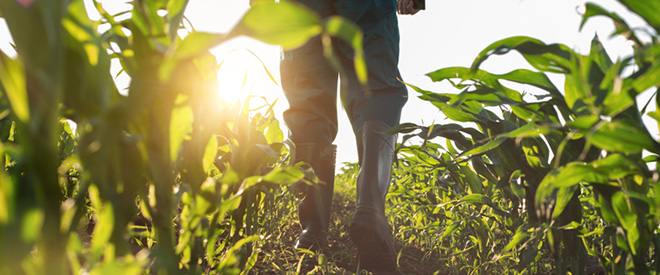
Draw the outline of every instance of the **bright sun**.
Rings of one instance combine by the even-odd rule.
[[[212,50],[212,52],[217,58],[220,65],[217,74],[218,76],[220,96],[229,103],[234,103],[238,100],[243,101],[249,96],[263,96],[271,103],[276,99],[282,95],[279,83],[279,72],[278,65],[279,51],[278,47],[266,45],[251,39],[245,38],[239,38],[228,42]]]

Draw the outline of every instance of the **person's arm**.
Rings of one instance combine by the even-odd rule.
[[[399,14],[403,15],[410,14],[408,15],[413,15],[420,11],[422,9],[424,9],[424,7],[416,7],[415,2],[415,0],[397,0],[397,10]],[[424,3],[424,0],[419,2]]]

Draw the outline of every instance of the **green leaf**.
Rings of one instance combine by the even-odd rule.
[[[556,203],[553,210],[552,217],[554,219],[558,218],[570,201],[573,196],[573,195],[577,190],[577,185],[572,186],[558,189]]]
[[[624,234],[623,230],[617,230],[616,235],[616,243],[618,247],[626,251],[631,251],[631,250],[625,237]]]
[[[660,160],[660,157],[657,155],[650,155],[645,157],[644,156],[643,161],[647,163],[652,162],[656,162]]]
[[[478,154],[481,154],[496,148],[504,142],[508,138],[504,137],[498,137],[482,145],[476,146],[467,151],[460,155],[466,157],[467,157]]]
[[[475,113],[467,112],[459,108],[444,104],[441,104],[437,102],[433,102],[432,104],[439,108],[449,119],[460,122],[476,122],[481,120]]]
[[[239,207],[242,200],[241,196],[238,195],[226,200],[223,200],[218,208],[218,212],[220,216],[224,216],[225,214],[238,208]]]
[[[278,142],[282,142],[283,138],[283,133],[280,127],[279,121],[274,119],[275,120],[272,120],[268,127],[265,135],[266,141],[270,144],[276,143]]]
[[[177,68],[179,64],[187,59],[194,58],[208,52],[209,49],[225,41],[230,37],[222,34],[216,34],[201,32],[194,32],[190,34],[168,52],[168,54],[159,68],[158,74],[159,78],[162,82],[166,82]]]
[[[14,184],[6,173],[2,172],[0,175],[0,227],[4,227],[5,225],[13,223],[15,218],[16,204],[16,199],[19,198],[16,194],[16,192]]]
[[[634,256],[638,253],[637,249],[640,246],[639,241],[640,234],[637,225],[637,216],[634,212],[629,203],[624,193],[621,191],[614,194],[611,201],[613,209],[618,219],[622,226],[626,231],[626,235],[628,243],[630,247],[630,251]]]
[[[35,241],[39,236],[41,232],[44,218],[44,212],[37,208],[31,208],[25,210],[21,218],[21,237],[22,241],[29,242]],[[51,230],[57,230],[60,228],[55,228]]]
[[[636,79],[632,82],[632,86],[637,94],[641,93],[653,87],[660,85],[660,61],[655,61],[657,62],[653,62],[651,68],[647,71],[641,76]]]
[[[585,12],[582,20],[580,26],[580,30],[582,29],[587,21],[593,17],[598,16],[603,16],[607,17],[613,21],[616,30],[614,34],[619,34],[623,35],[628,39],[632,40],[639,45],[641,45],[640,41],[635,35],[628,25],[618,14],[609,12],[601,7],[593,3],[587,3],[585,6]]]
[[[518,83],[531,85],[549,92],[553,97],[559,98],[563,98],[562,94],[559,91],[556,87],[549,79],[544,73],[536,72],[524,69],[518,69],[502,75],[498,75],[500,79],[516,82]]]
[[[167,6],[168,13],[167,16],[169,27],[169,36],[171,40],[175,40],[178,36],[177,32],[180,27],[184,14],[186,6],[187,7],[189,0],[171,0],[173,1],[168,1]]]
[[[363,45],[363,34],[360,28],[355,24],[340,16],[332,16],[327,18],[325,24],[325,32],[330,35],[341,39],[353,48],[354,52],[353,62],[354,60],[355,71],[359,81],[362,83],[367,83],[367,66],[364,58]]]
[[[62,25],[71,37],[76,40],[76,41],[86,54],[90,65],[95,66],[98,64],[99,55],[101,50],[100,47],[100,40],[95,34],[94,26],[88,18],[82,1],[75,1],[69,5],[69,13],[72,15],[71,18],[64,18],[62,21]]]
[[[402,123],[396,126],[385,132],[386,134],[391,135],[397,134],[400,133],[410,133],[414,131],[422,128],[422,127],[416,124],[407,122],[409,123]]]
[[[132,256],[128,256],[120,260],[116,260],[103,262],[93,266],[93,269],[88,272],[91,275],[120,274],[125,275],[138,275],[143,273],[143,263],[138,262],[134,260]]]
[[[568,122],[568,126],[576,128],[585,131],[589,129],[595,125],[600,120],[598,116],[579,116],[581,117],[577,117],[574,121]]]
[[[624,229],[628,230],[636,227],[637,216],[633,212],[629,205],[627,200],[623,191],[620,191],[615,193],[612,197],[611,201],[612,203],[613,209],[616,215]]]
[[[618,220],[611,205],[611,198],[608,202],[603,195],[598,195],[598,200],[602,202],[601,205],[601,215],[604,221],[613,224],[618,224]]]
[[[168,13],[166,17],[171,18],[175,17],[184,12],[189,0],[172,0],[168,2],[167,7]]]
[[[465,196],[459,200],[460,202],[477,203],[484,204],[488,205],[492,203],[491,199],[488,197],[484,195],[480,194],[470,194]]]
[[[4,52],[0,51],[0,82],[9,101],[13,112],[20,121],[27,122],[29,119],[30,114],[26,86],[25,71],[22,64],[19,60],[15,60],[6,55]]]
[[[466,164],[461,164],[463,165],[459,165],[460,169],[460,177],[463,179],[465,184],[470,188],[471,192],[477,194],[481,194],[483,191],[483,186],[481,178],[470,166]]]
[[[446,98],[451,99],[447,102],[452,105],[457,106],[467,101],[476,101],[487,106],[495,106],[507,104],[510,105],[517,105],[520,103],[510,99],[499,90],[487,87],[478,87],[474,90],[465,90],[458,94],[437,94],[436,96],[439,98]]]
[[[502,85],[498,80],[502,78],[502,76],[489,73],[482,70],[473,70],[469,68],[461,67],[451,67],[445,68],[426,74],[431,78],[432,81],[437,82],[444,80],[446,80],[458,78],[462,80],[471,80],[482,83],[488,87],[499,90],[508,98],[515,102],[522,102],[522,95],[516,91],[510,89]]]
[[[169,45],[170,41],[168,36],[166,35],[165,22],[158,13],[159,9],[160,9],[165,7],[158,7],[157,1],[137,1],[134,5],[133,18],[142,18],[145,22],[147,28],[147,32],[142,32],[146,37],[150,37],[163,45]]]
[[[222,183],[223,185],[230,186],[234,184],[239,183],[241,179],[240,178],[239,174],[233,169],[231,167],[227,167],[225,172],[223,173],[222,178]]]
[[[522,243],[524,240],[528,239],[529,235],[529,234],[521,229],[524,227],[518,227],[516,234],[512,237],[510,242],[504,247],[504,252],[510,251],[515,248],[518,244]]]
[[[511,50],[516,50],[535,68],[542,71],[558,73],[565,73],[570,71],[571,66],[570,62],[573,51],[565,45],[557,44],[546,45],[541,41],[534,38],[523,36],[516,36],[503,39],[493,43],[485,49],[481,51],[471,66],[472,70],[478,69],[483,62],[491,55],[495,54],[499,55],[508,53]]]
[[[92,252],[102,254],[106,245],[107,245],[109,241],[113,231],[115,222],[114,219],[114,212],[113,205],[109,202],[104,202],[100,209],[95,209],[95,214],[96,223],[94,229],[92,241]]]
[[[540,138],[526,138],[522,140],[522,148],[525,154],[526,159],[530,166],[534,168],[548,168],[549,152],[548,147],[544,141]]]
[[[627,176],[637,174],[641,174],[641,171],[637,164],[626,156],[621,154],[611,154],[605,158],[588,163],[576,162],[572,162],[558,169],[547,174],[540,183],[536,195],[537,205],[539,205],[552,194],[553,190],[560,188],[567,188],[576,185],[580,182],[585,182],[603,184],[611,184],[610,182],[615,181]]]
[[[238,260],[236,258],[237,254],[241,253],[242,247],[247,244],[252,242],[256,242],[260,240],[260,236],[255,235],[243,238],[238,241],[225,253],[224,252],[223,258],[220,262],[219,266],[217,268],[220,274],[224,274],[231,273],[227,269],[234,265]],[[238,274],[237,270],[235,274]],[[231,274],[234,274],[232,271]]]
[[[586,126],[589,124],[584,122],[593,121],[595,117],[589,117],[583,120],[568,123],[570,126],[586,132],[588,140],[600,148],[610,151],[626,153],[637,153],[645,149],[656,154],[660,154],[660,145],[649,135],[645,129],[641,129],[639,126],[627,124],[620,121],[615,121],[609,122],[605,121],[601,121],[592,128]]]
[[[311,38],[321,33],[323,29],[320,18],[314,12],[302,5],[288,1],[283,1],[278,3],[267,1],[260,1],[255,3],[251,9],[246,13],[240,22],[240,26],[236,31],[241,34],[248,35],[265,43],[279,45],[288,50],[301,46]]]
[[[522,200],[526,198],[525,190],[522,185],[521,178],[521,171],[519,170],[515,170],[511,175],[509,179],[509,184],[512,191],[518,198]]]
[[[620,154],[611,154],[605,158],[585,164],[578,162],[572,162],[559,169],[559,173],[556,178],[550,178],[553,182],[550,186],[559,187],[568,187],[576,184],[581,181],[605,184],[610,180],[617,180],[632,174],[641,173],[640,169],[637,164],[624,155]]]
[[[660,15],[657,13],[660,9],[660,2],[652,0],[618,0],[623,4],[629,9],[635,13],[640,16],[650,24],[656,31],[656,32],[660,32]]]
[[[256,185],[257,184],[262,182],[262,177],[258,176],[251,176],[246,178],[245,178],[241,184],[241,189],[245,190],[250,188]]]
[[[275,183],[284,184],[292,184],[298,182],[304,178],[304,174],[299,168],[295,167],[288,167],[284,168],[280,167],[276,167],[267,174],[261,178],[262,180]]]
[[[172,114],[170,124],[170,161],[174,162],[178,157],[180,148],[184,140],[190,139],[189,135],[192,131],[193,113],[192,108],[186,105],[186,106],[177,107],[172,110]]]
[[[453,234],[457,231],[462,222],[460,221],[453,221],[446,229],[441,236],[441,239],[445,239],[444,238]]]
[[[215,167],[214,163],[218,150],[218,145],[217,138],[216,136],[212,136],[206,146],[204,151],[202,163],[203,163],[203,170],[207,172],[211,169]]]
[[[0,1],[0,10],[11,34],[16,49],[26,70],[38,75],[40,75],[33,80],[46,83],[39,83],[36,85],[53,85],[61,80],[55,77],[58,75],[57,71],[63,69],[57,65],[58,58],[66,44],[63,41],[61,20],[66,16],[66,4],[70,2],[54,1],[32,1],[30,4],[20,5],[18,1],[7,0],[9,1]]]
[[[537,125],[533,123],[529,123],[515,130],[499,135],[501,137],[519,138],[536,137],[549,133],[552,128],[550,125]]]
[[[603,109],[603,115],[613,117],[619,114],[625,110],[631,107],[635,102],[634,98],[630,96],[628,92],[615,88],[615,90],[609,91],[606,96],[604,100],[602,105]]]
[[[607,72],[610,67],[612,67],[613,63],[599,39],[597,35],[595,35],[591,43],[591,47],[589,55],[591,60],[596,63],[599,69],[603,72]]]
[[[245,266],[242,270],[240,275],[245,275],[250,274],[251,269],[254,267],[258,259],[258,255],[262,252],[258,249],[254,249],[252,252],[252,253],[248,259],[245,264]]]
[[[217,34],[202,32],[193,32],[184,38],[176,47],[173,53],[173,57],[180,60],[197,56],[207,51],[211,48],[217,45],[225,40],[226,35],[221,34]]]

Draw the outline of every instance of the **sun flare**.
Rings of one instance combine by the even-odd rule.
[[[278,82],[279,76],[277,58],[279,55],[272,46],[264,45],[248,39],[237,39],[212,51],[218,59],[219,65],[217,73],[220,95],[226,102],[231,103],[245,100],[250,96],[262,96],[271,102],[281,95],[281,89]]]

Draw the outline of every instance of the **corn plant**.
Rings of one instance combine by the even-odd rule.
[[[269,103],[261,114],[252,113],[248,103],[241,107],[228,106],[218,97],[216,73],[218,63],[207,50],[238,35],[249,35],[268,43],[282,44],[285,50],[299,46],[315,35],[344,39],[356,48],[356,65],[361,65],[360,32],[355,26],[337,17],[324,20],[305,8],[293,3],[260,2],[255,5],[227,35],[188,31],[185,37],[180,36],[187,0],[130,0],[131,9],[117,14],[109,14],[97,0],[86,3],[80,0],[29,1],[1,0],[0,13],[6,21],[14,41],[17,58],[0,52],[0,127],[4,169],[0,173],[0,273],[65,274],[84,272],[135,274],[146,272],[235,274],[249,271],[258,255],[251,243],[259,241],[259,228],[264,224],[263,207],[274,200],[271,188],[303,179],[305,173],[291,163],[281,130]],[[123,71],[131,77],[128,91],[119,92],[109,71],[111,59],[119,59]],[[84,6],[91,3],[102,16],[100,21],[91,21]],[[99,33],[99,25],[108,26],[107,31]]]
[[[596,36],[593,40],[589,54],[580,54],[561,44],[547,44],[530,37],[511,37],[493,43],[480,53],[470,68],[460,67],[445,68],[427,74],[434,81],[448,81],[461,91],[457,94],[432,92],[413,87],[423,99],[429,101],[450,119],[464,124],[439,124],[428,126],[402,124],[392,131],[406,134],[404,140],[414,137],[423,138],[422,146],[405,146],[400,149],[401,182],[413,176],[429,183],[429,207],[423,211],[441,216],[441,220],[432,227],[442,233],[438,248],[452,249],[458,256],[471,253],[467,261],[475,260],[470,269],[484,273],[490,265],[503,259],[516,262],[519,271],[544,272],[527,268],[534,262],[539,263],[547,255],[553,259],[552,269],[557,273],[584,273],[587,254],[597,257],[607,272],[645,274],[657,269],[658,227],[657,173],[646,162],[657,162],[660,146],[640,118],[646,114],[659,119],[658,111],[646,112],[647,106],[637,106],[636,99],[641,93],[660,86],[657,31],[660,27],[657,12],[660,1],[621,0],[621,3],[648,23],[651,42],[645,42],[618,16],[593,3],[587,4],[582,24],[595,16],[606,16],[614,22],[617,35],[621,35],[633,42],[635,55],[613,62]],[[479,68],[489,56],[506,54],[516,50],[535,70],[519,69],[503,74],[492,74]],[[512,82],[531,86],[539,92],[529,96],[508,86]],[[564,75],[564,88],[559,90],[546,74]],[[430,142],[438,136],[447,139],[446,147]],[[446,236],[465,246],[443,241]],[[642,150],[651,154],[643,159]],[[507,239],[507,243],[497,242],[503,237]],[[444,203],[436,204],[441,197]]]

